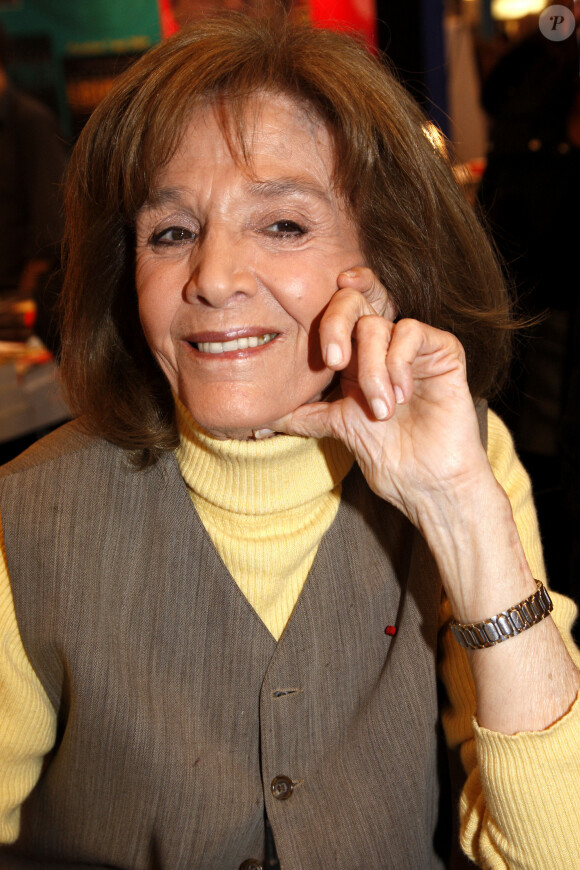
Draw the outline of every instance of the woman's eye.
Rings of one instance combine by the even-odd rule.
[[[306,232],[305,228],[293,221],[289,220],[280,220],[273,223],[266,228],[266,232],[277,235],[286,236],[303,236]]]
[[[195,238],[195,233],[190,230],[183,227],[176,226],[172,226],[156,233],[155,232],[152,238],[153,245],[179,245],[190,241]]]

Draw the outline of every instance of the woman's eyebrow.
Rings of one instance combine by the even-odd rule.
[[[248,186],[248,192],[252,195],[257,197],[272,198],[287,196],[312,196],[324,203],[326,205],[332,205],[332,198],[330,192],[316,183],[304,178],[289,177],[287,178],[279,178],[268,180],[258,180],[250,182]]]
[[[153,209],[169,205],[174,205],[183,201],[183,192],[178,188],[167,187],[165,188],[151,189],[139,212],[149,209]]]
[[[290,196],[303,197],[314,197],[325,205],[331,206],[333,201],[330,191],[306,178],[289,177],[263,180],[254,180],[249,182],[246,189],[249,195],[256,198],[272,199]],[[147,210],[183,204],[184,190],[178,187],[162,187],[151,190],[147,198],[139,210],[139,214]]]

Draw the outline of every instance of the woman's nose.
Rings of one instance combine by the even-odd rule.
[[[250,266],[250,254],[247,243],[224,231],[212,230],[202,235],[191,256],[191,271],[185,290],[185,296],[188,302],[196,301],[214,307],[223,307],[235,302],[246,296],[253,296],[257,288],[256,281]]]

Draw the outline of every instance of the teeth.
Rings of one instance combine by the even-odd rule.
[[[243,337],[223,342],[201,342],[194,345],[202,353],[218,354],[231,351],[244,350],[250,348],[261,346],[270,342],[278,335],[274,332],[258,336]]]

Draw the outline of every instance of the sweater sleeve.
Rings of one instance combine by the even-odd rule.
[[[475,691],[465,651],[455,641],[448,627],[452,614],[445,599],[441,611],[441,648],[440,675],[446,687],[449,705],[442,717],[448,745],[458,749],[467,777],[460,800],[460,841],[465,853],[481,867],[494,870],[554,870],[575,866],[580,857],[580,702],[579,697],[563,717],[544,731],[505,735],[480,727],[475,717]],[[517,457],[508,430],[491,411],[488,416],[488,455],[495,475],[509,497],[518,530],[533,576],[546,582],[539,532],[529,479]],[[571,628],[578,611],[573,601],[551,591],[554,607],[552,616],[574,661],[580,666],[580,652],[572,641]]]
[[[18,837],[20,822],[20,807],[38,780],[41,772],[43,757],[54,745],[56,734],[56,714],[26,655],[18,628],[7,567],[2,531],[0,525],[0,843],[12,842]]]

